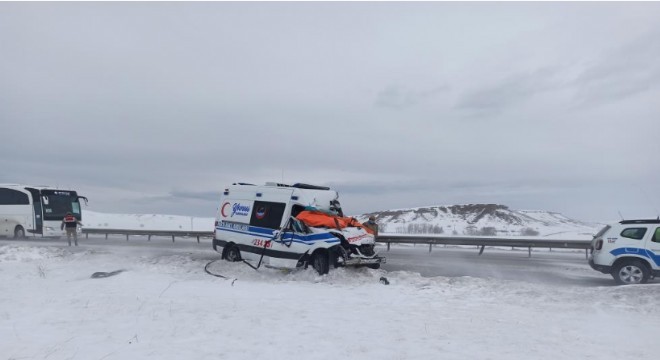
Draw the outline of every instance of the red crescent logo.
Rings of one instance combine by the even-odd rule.
[[[227,217],[228,217],[225,213],[225,207],[231,203],[228,202],[226,202],[222,205],[221,210],[221,215],[226,218]]]

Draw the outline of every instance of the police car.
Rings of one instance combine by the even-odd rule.
[[[595,235],[592,244],[592,250],[589,260],[589,264],[593,269],[606,274],[611,274],[618,284],[642,284],[655,277],[660,275],[660,218],[653,220],[627,220],[611,225],[607,225]]]

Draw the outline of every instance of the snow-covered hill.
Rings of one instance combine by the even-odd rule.
[[[365,214],[358,217],[359,221],[364,221],[371,215],[375,216],[383,233],[403,233],[459,235],[517,236],[551,236],[556,237],[589,238],[601,228],[601,224],[586,223],[567,218],[561,214],[554,212],[535,210],[513,210],[504,205],[490,204],[470,204],[466,205],[435,206],[383,211]]]

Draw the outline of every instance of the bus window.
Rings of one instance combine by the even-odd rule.
[[[28,205],[30,204],[29,200],[28,195],[16,190],[8,189],[0,189],[0,205]]]

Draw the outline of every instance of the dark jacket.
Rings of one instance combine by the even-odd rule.
[[[66,228],[68,229],[72,228],[76,228],[79,223],[79,222],[75,216],[71,215],[67,215],[67,217],[66,215],[62,221],[61,228],[62,229]]]

